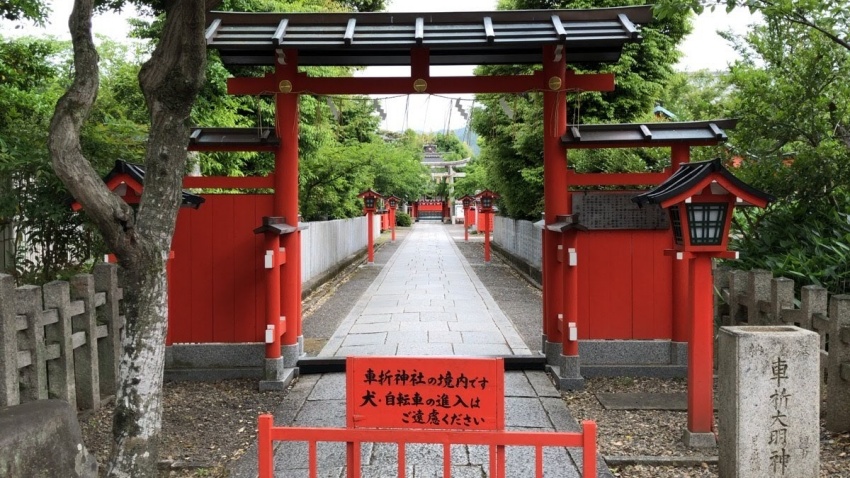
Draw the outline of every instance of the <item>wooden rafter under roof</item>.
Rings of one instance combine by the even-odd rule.
[[[275,151],[279,146],[280,142],[273,128],[225,128],[197,127],[192,129],[188,147],[189,151],[219,151],[222,145],[227,145],[231,151]]]
[[[208,47],[219,51],[222,61],[227,65],[265,66],[275,64],[277,50],[298,50],[298,65],[307,66],[319,65],[358,66],[410,65],[411,49],[426,48],[429,52],[431,65],[528,64],[541,63],[543,45],[565,45],[568,63],[594,63],[614,62],[619,59],[624,44],[640,39],[640,26],[652,20],[650,6],[616,8],[563,10],[534,10],[479,12],[401,13],[258,13],[210,12],[206,35]]]

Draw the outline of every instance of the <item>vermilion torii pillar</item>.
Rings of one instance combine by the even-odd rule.
[[[690,326],[688,319],[690,315],[689,304],[689,267],[690,261],[682,260],[674,260],[673,264],[672,299],[673,303],[672,342],[677,343],[688,343]],[[677,171],[681,165],[690,162],[690,144],[676,144],[671,147],[671,173]]]
[[[559,216],[571,214],[572,208],[571,196],[568,191],[566,150],[561,140],[567,126],[566,87],[566,52],[562,47],[551,45],[543,47],[543,74],[546,84],[543,95],[544,211],[544,224],[554,224]],[[548,364],[557,366],[561,389],[574,389],[583,387],[583,381],[578,369],[578,341],[565,341],[562,331],[563,324],[577,321],[577,317],[567,318],[565,305],[577,314],[577,294],[568,295],[569,305],[564,302],[564,289],[565,269],[563,260],[559,256],[559,248],[562,244],[562,234],[544,227],[542,259],[543,279],[543,326],[544,338],[543,349],[546,354]]]

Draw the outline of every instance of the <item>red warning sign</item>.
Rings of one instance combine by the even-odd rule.
[[[474,430],[504,430],[504,366],[502,358],[406,357],[379,357],[362,356],[347,358],[346,366],[347,382],[347,418],[349,428],[396,428]]]

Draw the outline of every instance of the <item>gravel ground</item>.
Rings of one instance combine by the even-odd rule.
[[[259,414],[273,411],[282,399],[278,392],[257,392],[256,382],[251,380],[230,380],[210,383],[188,382],[166,383],[164,393],[163,441],[161,447],[161,477],[226,477],[228,464],[242,455],[256,439],[256,419]],[[605,457],[678,457],[687,464],[676,466],[655,466],[643,459],[637,464],[609,465],[615,476],[633,478],[717,477],[717,466],[706,462],[716,459],[716,451],[690,450],[681,445],[680,438],[686,424],[686,413],[671,411],[628,411],[604,409],[594,395],[600,392],[682,392],[687,389],[684,379],[595,378],[586,380],[586,390],[562,394],[566,405],[577,420],[592,419],[598,423],[598,448]],[[541,337],[539,318],[540,292],[495,256],[489,265],[484,264],[481,237],[472,237],[469,243],[462,242],[462,228],[452,228],[460,249],[504,312],[514,323],[521,336],[533,350],[539,350]],[[350,272],[360,271],[321,288],[304,302],[304,329],[308,351],[316,353],[350,309],[361,291],[368,286],[377,268],[351,267]],[[834,434],[821,431],[821,478],[850,478],[850,433]],[[112,406],[108,402],[100,411],[81,414],[80,419],[87,448],[103,463],[108,455]],[[380,265],[398,246],[400,239],[394,244],[384,244],[376,253],[376,263]],[[454,229],[461,229],[459,239]]]

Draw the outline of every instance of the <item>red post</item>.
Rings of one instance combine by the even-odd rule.
[[[171,288],[172,280],[172,264],[175,257],[175,253],[174,250],[170,250],[166,264],[166,276],[167,298],[169,317],[173,313],[169,312],[174,310],[174,295]],[[168,327],[166,338],[166,345],[172,345],[173,341],[172,336],[172,327]]]
[[[276,97],[277,134],[280,139],[280,147],[275,155],[274,194],[274,216],[284,216],[287,224],[297,228],[299,215],[298,181],[299,171],[298,139],[299,135],[298,123],[299,119],[299,94],[286,91],[283,84],[287,81],[294,82],[297,76],[297,51],[288,49],[285,53],[285,64],[277,63],[277,78],[282,91]],[[288,325],[281,345],[296,345],[301,326],[300,231],[291,233],[281,236],[281,245],[287,253],[287,261],[281,268],[281,275],[279,296],[281,301],[281,315],[286,318]]]
[[[281,326],[285,327],[281,320],[281,303],[279,296],[281,289],[279,253],[280,246],[279,235],[271,233],[266,233],[264,239],[266,254],[266,294],[267,298],[266,305],[266,331],[270,330],[272,341],[266,340],[265,353],[267,359],[276,359],[281,357]]]
[[[561,136],[566,130],[566,104],[565,97],[562,93],[565,87],[565,51],[556,52],[554,44],[543,48],[543,77],[547,86],[543,94],[544,109],[543,113],[544,193],[544,220],[547,225],[556,222],[556,216],[569,214],[571,210],[571,201],[568,193],[566,153],[561,143]],[[561,342],[562,337],[558,329],[558,315],[563,313],[564,298],[563,294],[564,268],[563,263],[557,261],[557,249],[561,241],[560,233],[544,229],[543,234],[542,268],[543,296],[543,329],[549,342]],[[568,297],[566,301],[575,301],[577,297]]]
[[[582,422],[583,460],[583,477],[597,477],[596,451],[597,447],[597,424],[593,421],[586,420]]]
[[[395,214],[396,208],[392,207],[394,208],[390,208],[390,218],[391,238],[391,242],[395,242],[396,238],[396,234],[395,231],[396,225]]]
[[[271,432],[273,425],[273,415],[264,414],[259,416],[258,425],[258,468],[259,478],[272,478],[274,475],[274,462],[273,458]]]
[[[688,269],[690,261],[684,260],[678,260],[674,256],[672,281],[673,287],[672,294],[673,316],[671,337],[673,342],[687,342],[690,328],[688,302],[689,295],[688,284],[689,273]],[[681,164],[689,162],[690,148],[688,145],[676,145],[671,148],[671,170],[675,172]]]
[[[485,237],[484,246],[484,261],[489,264],[490,260],[490,217],[491,213],[485,211],[483,220],[484,224],[484,239]]]
[[[374,226],[373,213],[370,209],[367,213],[367,241],[368,259],[368,263],[371,264],[374,262],[374,243],[373,232]]]
[[[464,211],[464,241],[468,243],[469,237],[469,208],[465,206]]]
[[[713,303],[712,259],[711,254],[695,253],[690,262],[690,312],[692,319],[688,349],[688,430],[692,433],[712,433],[713,421]]]
[[[564,302],[565,310],[562,331],[562,354],[566,356],[578,356],[579,352],[578,341],[578,282],[579,284],[578,273],[577,234],[574,231],[566,233],[564,241],[563,261],[565,269],[564,286],[565,296],[572,299]],[[574,331],[570,330],[574,327]]]

